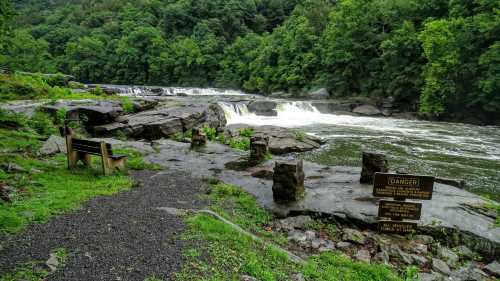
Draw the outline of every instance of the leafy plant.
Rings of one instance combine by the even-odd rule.
[[[217,139],[217,130],[208,126],[204,126],[202,129],[202,130],[210,141],[213,141]]]
[[[127,113],[133,113],[135,110],[134,105],[132,101],[129,97],[123,96],[125,97],[121,97],[121,103],[123,110]]]
[[[245,128],[241,130],[240,130],[239,134],[240,136],[249,138],[253,136],[255,133],[253,128]]]
[[[233,148],[243,150],[249,150],[250,148],[250,139],[248,138],[232,138],[231,140],[230,138],[229,145]]]

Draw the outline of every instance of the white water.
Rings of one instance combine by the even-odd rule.
[[[112,85],[102,84],[100,85],[89,85],[92,86],[99,86],[102,88],[109,88],[117,91],[119,95],[140,97],[147,96],[176,96],[180,94],[184,94],[190,96],[241,96],[246,94],[242,92],[237,90],[226,89],[210,88],[179,87],[171,87],[149,86],[121,85]]]

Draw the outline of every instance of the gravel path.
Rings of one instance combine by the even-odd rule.
[[[153,275],[164,280],[170,280],[173,274],[181,269],[182,261],[182,252],[187,242],[178,238],[185,228],[182,218],[155,209],[161,207],[199,209],[207,204],[196,196],[208,188],[206,183],[180,172],[160,171],[162,172],[141,171],[132,173],[133,178],[140,183],[138,187],[111,197],[96,198],[84,204],[81,210],[52,219],[47,224],[33,225],[23,232],[14,236],[0,237],[0,276],[18,266],[24,263],[36,260],[43,261],[47,260],[51,251],[58,248],[65,248],[69,253],[69,258],[65,267],[50,275],[49,280],[90,280],[94,281],[129,280],[142,280]]]

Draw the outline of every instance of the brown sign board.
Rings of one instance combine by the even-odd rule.
[[[378,224],[378,228],[379,232],[385,233],[398,234],[406,234],[415,232],[417,229],[417,224],[415,223],[410,222],[394,221],[379,221]]]
[[[428,200],[432,199],[432,195],[434,183],[434,177],[428,176],[421,176],[405,174],[376,173],[374,179],[374,184],[373,195],[376,197],[389,197],[409,199],[413,199]]]
[[[379,203],[379,211],[378,216],[381,217],[393,219],[398,220],[406,219],[415,220],[419,220],[421,216],[422,204],[420,203],[407,202],[393,201],[389,201],[381,200]]]

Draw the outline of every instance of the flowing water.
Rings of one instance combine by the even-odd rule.
[[[305,159],[323,164],[357,166],[361,166],[361,151],[366,150],[383,152],[388,156],[389,164],[392,170],[403,169],[413,173],[458,179],[465,179],[467,190],[490,197],[500,202],[500,127],[485,127],[454,123],[444,123],[386,118],[363,117],[337,114],[322,114],[308,102],[286,102],[279,105],[277,109],[278,116],[273,117],[259,116],[248,111],[245,104],[236,104],[220,103],[226,114],[229,124],[241,123],[251,125],[273,125],[298,129],[306,133],[326,139],[328,143],[320,149],[303,155]]]

